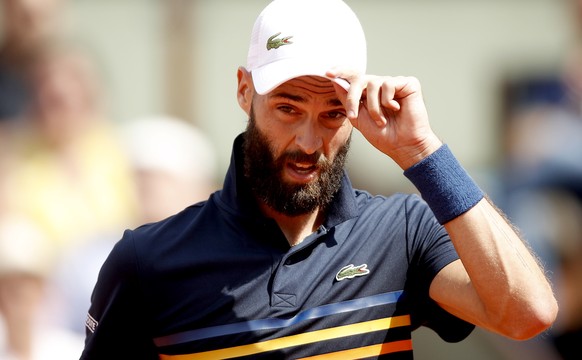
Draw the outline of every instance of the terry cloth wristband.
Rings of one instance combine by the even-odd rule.
[[[444,224],[469,210],[479,202],[484,196],[483,192],[456,159],[446,144],[436,151],[416,164],[404,171],[404,175],[414,184],[419,191],[423,199],[427,202],[440,224]]]

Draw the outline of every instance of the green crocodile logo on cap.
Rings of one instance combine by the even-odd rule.
[[[336,276],[336,280],[339,281],[346,279],[351,279],[355,277],[364,276],[370,273],[370,272],[367,268],[367,264],[363,264],[358,266],[353,266],[355,265],[351,264],[340,269]]]
[[[267,50],[276,49],[278,49],[280,46],[292,44],[291,40],[290,42],[289,40],[294,36],[290,36],[284,37],[280,39],[276,38],[282,33],[280,32],[270,37],[269,38],[266,45]]]

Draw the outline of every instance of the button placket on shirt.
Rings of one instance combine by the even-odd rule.
[[[297,262],[292,261],[293,257],[297,256],[311,246],[328,232],[324,227],[320,227],[317,231],[306,238],[300,245],[293,247],[281,258],[273,276],[271,302],[271,306],[281,308],[295,309],[299,304],[298,298],[301,294],[302,277],[301,270],[301,261]]]

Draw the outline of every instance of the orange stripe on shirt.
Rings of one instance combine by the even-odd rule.
[[[191,354],[175,355],[160,355],[160,360],[185,360],[208,359],[226,359],[252,355],[281,349],[289,347],[298,346],[343,337],[361,334],[398,327],[410,325],[410,319],[409,315],[403,315],[401,316],[391,317],[320,330],[260,342],[251,344]]]
[[[402,340],[387,343],[372,345],[359,348],[318,355],[299,359],[300,360],[316,360],[320,359],[331,360],[358,359],[404,351],[412,351],[412,340]]]

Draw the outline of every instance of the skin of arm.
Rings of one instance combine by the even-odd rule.
[[[539,263],[511,225],[489,199],[485,198],[472,208],[444,225],[461,259],[448,265],[437,274],[430,287],[430,295],[441,307],[460,318],[498,334],[518,340],[531,338],[550,327],[557,317],[558,306],[551,287]],[[347,91],[338,85],[334,86],[351,122],[373,146],[390,157],[404,170],[436,151],[443,144],[430,128],[419,81],[413,77],[385,77],[359,74],[345,70],[333,70],[326,75],[332,78],[343,78],[351,84]]]

